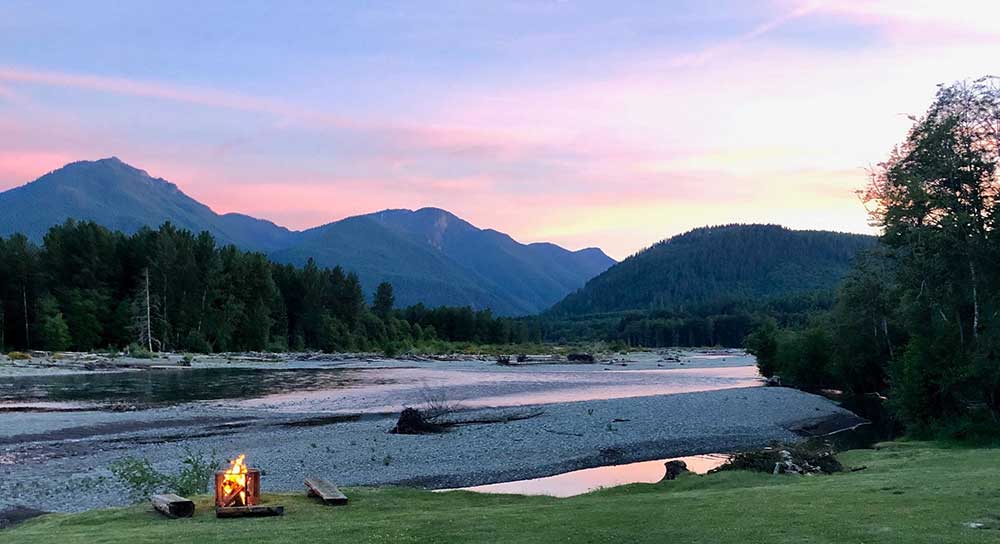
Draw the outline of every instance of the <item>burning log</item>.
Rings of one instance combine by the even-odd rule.
[[[222,518],[271,516],[279,516],[284,514],[283,506],[270,505],[266,506],[260,506],[260,470],[248,468],[244,462],[246,455],[241,455],[233,460],[228,470],[215,472],[215,488],[216,516]]]
[[[174,494],[164,494],[160,495],[152,495],[151,502],[155,510],[168,517],[175,518],[187,518],[193,516],[195,509],[193,501],[187,499]]]
[[[255,506],[260,503],[260,471],[256,469],[249,469],[244,463],[245,455],[241,455],[234,460],[228,470],[215,472],[215,486],[216,508]]]

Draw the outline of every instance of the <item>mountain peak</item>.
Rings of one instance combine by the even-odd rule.
[[[178,187],[113,157],[70,163],[24,186],[0,193],[0,237],[20,231],[38,243],[50,228],[69,219],[93,221],[112,230],[132,233],[146,226],[156,228],[168,221],[178,228],[212,234],[219,243],[267,253],[275,261],[301,264],[311,257],[322,266],[341,266],[360,275],[365,291],[370,293],[379,282],[388,281],[395,286],[398,303],[461,306],[492,309],[499,314],[512,315],[533,313],[546,308],[613,263],[604,255],[580,256],[556,246],[525,245],[498,231],[481,229],[442,208],[392,209],[352,217],[301,232],[293,232],[270,222],[234,212],[220,215],[182,192]]]

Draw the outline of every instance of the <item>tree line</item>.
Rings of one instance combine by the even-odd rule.
[[[926,114],[916,118],[907,136],[871,174],[871,180],[862,195],[875,225],[881,229],[880,245],[862,257],[841,286],[833,309],[816,317],[808,326],[788,328],[767,321],[748,337],[747,346],[757,355],[762,372],[807,389],[835,388],[860,398],[887,398],[891,414],[909,431],[942,433],[965,437],[1000,431],[1000,241],[997,230],[1000,220],[1000,79],[986,78],[941,87]]]
[[[301,267],[270,262],[265,255],[217,245],[210,233],[195,234],[167,223],[155,230],[146,227],[131,235],[111,231],[95,223],[71,221],[50,228],[39,247],[18,233],[0,241],[0,348],[86,351],[102,349],[135,349],[197,352],[314,350],[335,351],[404,350],[437,342],[518,343],[533,339],[529,325],[493,316],[490,311],[467,308],[395,308],[391,284],[379,284],[368,303],[358,276],[339,267],[321,269],[311,260]]]
[[[576,316],[547,314],[529,319],[537,322],[543,341],[561,343],[600,340],[625,347],[647,348],[718,346],[732,348],[742,347],[748,334],[763,322],[771,320],[785,327],[796,327],[808,323],[815,314],[832,309],[836,298],[835,289],[819,289],[758,298],[731,296],[718,297],[715,301],[673,309],[614,312]]]

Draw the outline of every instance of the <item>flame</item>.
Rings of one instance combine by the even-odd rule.
[[[223,481],[221,485],[224,496],[228,497],[234,491],[239,490],[239,498],[238,505],[243,506],[247,505],[246,501],[247,467],[245,463],[245,454],[242,454],[232,461],[230,468],[226,471]]]

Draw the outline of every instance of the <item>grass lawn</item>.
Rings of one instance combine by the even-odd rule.
[[[266,542],[305,544],[311,542],[593,542],[760,543],[877,542],[933,543],[952,542],[1000,542],[1000,449],[967,449],[928,443],[900,443],[884,444],[880,449],[847,452],[840,457],[846,466],[868,466],[866,470],[829,476],[801,477],[729,472],[707,476],[688,475],[672,483],[631,485],[567,499],[489,495],[462,492],[434,493],[405,489],[380,488],[349,489],[350,506],[329,508],[297,494],[265,494],[265,502],[285,504],[286,516],[278,518],[216,520],[207,497],[200,498],[194,519],[174,520],[162,518],[145,505],[68,515],[49,515],[0,533],[0,543],[153,543]],[[986,528],[967,528],[969,522],[984,523]]]

